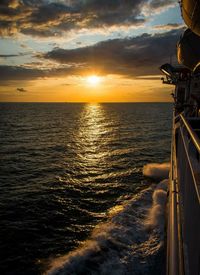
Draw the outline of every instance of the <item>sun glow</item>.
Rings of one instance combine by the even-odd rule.
[[[99,85],[101,81],[101,77],[94,75],[90,75],[92,76],[88,76],[86,79],[87,83],[92,86],[98,86]]]

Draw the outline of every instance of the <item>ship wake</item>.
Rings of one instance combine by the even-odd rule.
[[[69,275],[77,274],[124,274],[163,274],[164,248],[165,204],[166,204],[168,180],[162,178],[166,176],[169,169],[169,164],[158,165],[154,164],[145,165],[143,172],[145,176],[162,180],[159,184],[154,183],[146,189],[135,195],[124,200],[121,204],[117,205],[110,210],[108,214],[108,218],[107,222],[98,225],[92,233],[90,238],[74,251],[62,257],[56,259],[51,262],[48,270],[45,274],[51,275],[62,274]]]

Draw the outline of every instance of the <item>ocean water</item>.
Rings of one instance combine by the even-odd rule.
[[[164,194],[155,181],[147,179],[142,172],[144,165],[151,163],[161,163],[169,161],[170,155],[172,104],[168,103],[84,104],[52,103],[0,103],[0,110],[0,224],[0,249],[1,253],[0,274],[72,274],[162,274],[164,253],[163,236],[163,228],[155,217],[160,215],[159,209],[152,219],[152,208],[159,200],[155,198],[156,194]]]

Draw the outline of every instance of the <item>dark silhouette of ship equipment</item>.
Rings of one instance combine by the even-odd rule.
[[[183,0],[179,2],[181,3],[180,4],[182,15],[182,16],[187,26],[195,33],[200,36],[200,1],[198,0]]]
[[[189,29],[187,29],[184,33],[177,46],[177,55],[178,61],[179,63],[184,65],[191,70],[195,72],[198,68],[200,63],[200,36],[199,36],[194,33]]]
[[[200,0],[184,0],[180,3],[183,19],[189,28],[185,31],[177,46],[177,58],[180,65],[175,67],[170,64],[165,64],[160,67],[161,71],[165,74],[165,78],[162,79],[164,84],[175,85],[175,90],[173,94],[174,104],[171,155],[171,165],[169,190],[168,213],[167,246],[167,274],[172,275],[200,275]]]

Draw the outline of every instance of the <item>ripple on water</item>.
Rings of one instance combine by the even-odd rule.
[[[72,250],[89,237],[95,225],[105,222],[108,210],[138,193],[146,186],[141,170],[144,164],[151,162],[162,162],[167,160],[170,154],[171,116],[171,104],[29,104],[12,104],[0,104],[1,116],[0,124],[1,144],[0,151],[1,167],[0,180],[1,184],[0,195],[0,233],[2,237],[0,247],[3,252],[0,274],[40,274],[41,266],[37,264],[44,259],[58,255],[62,255]],[[123,258],[124,264],[130,260],[128,249]],[[136,221],[136,214],[133,210],[129,215],[131,220]],[[117,246],[109,239],[107,243],[109,247]],[[111,251],[105,245],[103,251]],[[138,256],[141,252],[139,246],[137,250]],[[112,231],[120,233],[119,229]],[[152,247],[147,242],[147,248]]]

